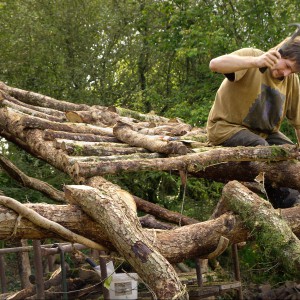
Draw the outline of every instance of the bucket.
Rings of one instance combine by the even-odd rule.
[[[113,274],[112,279],[109,290],[109,295],[111,300],[120,299],[120,300],[129,299],[138,299],[138,289],[137,285],[138,275],[137,273],[117,273]]]

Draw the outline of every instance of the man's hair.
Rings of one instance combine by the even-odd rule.
[[[291,41],[290,42],[290,38],[289,38],[285,40],[279,45],[275,48],[282,50],[281,51],[282,58],[289,59],[296,62],[296,70],[300,71],[300,38],[298,37]]]

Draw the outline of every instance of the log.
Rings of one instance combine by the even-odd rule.
[[[187,133],[192,129],[192,126],[188,124],[180,123],[182,124],[174,124],[162,125],[152,128],[143,128],[139,130],[139,133],[147,135],[161,135],[180,136],[184,135]]]
[[[21,101],[32,105],[46,107],[62,111],[81,110],[87,110],[90,108],[88,105],[82,104],[76,104],[69,102],[55,99],[41,94],[29,91],[24,90],[17,88],[11,87],[2,82],[0,82],[0,89],[4,91],[15,98]]]
[[[196,173],[203,170],[212,165],[221,164],[231,161],[271,161],[290,160],[297,159],[299,155],[298,150],[294,145],[285,145],[283,146],[240,147],[230,148],[221,148],[213,149],[209,151],[181,156],[172,157],[157,159],[149,159],[124,161],[91,163],[79,162],[75,163],[71,170],[74,177],[89,177],[107,174],[115,174],[121,172],[134,172],[159,170],[163,171],[182,170],[192,173]]]
[[[271,161],[261,162],[252,161],[246,162],[229,162],[225,164],[221,164],[217,165],[209,166],[204,170],[200,170],[196,172],[191,174],[192,175],[199,178],[204,178],[225,183],[229,181],[234,180],[249,182],[254,181],[257,175],[264,172],[265,179],[276,184],[277,185],[283,187],[288,187],[300,190],[300,162],[296,160],[289,160],[285,161],[272,162]]]
[[[82,133],[97,134],[102,135],[113,136],[112,128],[102,128],[87,124],[67,123],[63,123],[50,121],[40,118],[29,116],[16,111],[10,108],[6,107],[1,109],[0,112],[1,119],[4,118],[0,123],[0,126],[5,130],[10,133],[18,130],[20,136],[21,135],[25,136],[23,131],[25,128],[36,129],[50,129],[58,131],[64,131],[76,133]],[[18,128],[12,128],[16,126]]]
[[[287,273],[293,274],[299,278],[300,274],[300,242],[296,235],[292,231],[288,224],[272,206],[269,202],[264,200],[253,193],[240,183],[236,181],[231,181],[223,188],[222,198],[219,204],[220,212],[221,213],[225,210],[229,210],[239,215],[243,223],[260,247],[262,251],[264,251],[269,255],[276,257],[281,264],[283,269],[285,269]]]
[[[96,156],[122,155],[126,155],[138,153],[148,153],[148,151],[141,147],[130,147],[129,145],[120,143],[96,142],[75,141],[59,139],[54,140],[54,144],[57,149],[61,149],[65,151],[69,155],[74,154],[72,155],[85,156],[93,156],[98,155]]]
[[[94,134],[84,133],[75,133],[71,132],[57,131],[49,129],[45,129],[43,132],[43,138],[46,140],[63,139],[67,139],[76,141],[97,142],[105,142],[120,143],[120,142],[117,138],[109,136],[102,136]]]
[[[37,111],[37,110],[25,107],[22,106],[9,101],[5,99],[2,99],[0,103],[0,106],[3,107],[9,107],[17,111],[33,116],[46,119],[47,120],[59,122],[65,121],[67,119],[64,117],[59,117],[51,115],[41,112]]]
[[[22,204],[16,200],[5,196],[0,196],[0,204],[14,210],[18,213],[20,217],[26,218],[35,224],[47,230],[54,231],[56,235],[69,241],[74,242],[81,243],[93,249],[102,250],[107,250],[105,247],[83,236],[81,236],[50,220],[40,215],[33,210]]]
[[[110,110],[113,111],[117,112],[120,116],[123,116],[132,118],[137,119],[143,121],[152,122],[156,123],[157,122],[167,122],[170,120],[167,118],[163,117],[153,114],[143,114],[129,109],[118,107],[110,107]]]
[[[64,165],[67,166],[73,165],[76,162],[94,162],[109,161],[139,159],[147,159],[160,158],[165,157],[165,155],[157,153],[135,153],[131,154],[116,155],[104,156],[73,156],[65,155],[64,158]]]
[[[152,137],[142,134],[138,133],[134,131],[132,126],[123,122],[118,121],[116,125],[114,126],[113,131],[114,135],[120,140],[132,146],[142,147],[151,151],[156,152],[168,154],[178,154],[183,155],[187,153],[188,151],[187,147],[183,144],[179,142],[175,142],[173,141],[169,142],[160,140],[158,137]]]
[[[161,219],[172,223],[185,225],[198,223],[199,221],[195,219],[188,217],[176,212],[171,211],[162,207],[158,205],[142,199],[133,195],[128,195],[128,197],[132,197],[138,210],[151,214]],[[119,191],[121,190],[119,186],[112,183],[106,180],[102,177],[95,176],[97,177],[88,178],[85,182],[85,184],[103,191],[103,192],[108,193],[113,198],[118,195]],[[124,192],[123,189],[121,195],[124,196]]]
[[[2,96],[2,98],[10,102],[11,103],[18,105],[18,107],[22,107],[27,108],[31,110],[33,110],[49,115],[65,120],[66,120],[65,113],[58,110],[52,109],[47,107],[43,107],[32,105],[22,102],[11,96],[3,91],[0,90],[0,92]]]
[[[171,211],[164,208],[158,205],[142,199],[136,196],[133,196],[137,206],[137,209],[144,212],[149,213],[161,219],[177,224],[186,225],[198,223],[199,221],[193,218],[188,217],[176,212]],[[93,185],[89,183],[89,185],[93,186]]]
[[[71,196],[72,200],[76,201],[78,205],[98,223],[102,226],[109,235],[113,244],[116,248],[133,267],[139,275],[152,289],[159,299],[188,299],[188,294],[184,287],[181,283],[175,271],[172,266],[151,244],[149,240],[142,230],[137,217],[134,218],[132,214],[128,212],[122,200],[112,202],[106,195],[100,194],[97,189],[90,187],[76,185],[78,186],[66,186],[66,196],[67,200]]]
[[[120,118],[120,117],[117,113],[113,112],[103,109],[102,110],[96,109],[91,109],[87,111],[70,111],[66,112],[66,118],[71,122],[94,124],[102,125],[111,126],[115,125]]]
[[[230,243],[239,243],[251,239],[250,234],[236,216],[227,212],[213,219],[202,222],[184,226],[169,230],[164,230],[144,229],[144,232],[163,256],[170,262],[175,263],[184,261],[186,259],[192,259],[196,257],[206,258],[217,249],[220,240],[222,236],[229,239]],[[109,235],[103,229],[101,225],[94,221],[89,217],[76,205],[31,204],[23,204],[27,207],[32,209],[45,218],[57,223],[73,232],[99,242],[110,250],[115,250],[114,246],[111,244]],[[18,218],[18,214],[12,210],[0,205],[0,240],[27,239],[35,239],[58,238],[54,232],[43,229],[24,218]],[[287,221],[295,234],[300,238],[300,207],[294,207],[278,210],[282,218]]]

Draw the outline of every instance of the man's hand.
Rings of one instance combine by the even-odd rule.
[[[271,50],[267,52],[258,57],[257,58],[257,67],[259,68],[266,67],[271,68],[275,66],[278,62],[278,61],[281,57],[280,53],[278,51],[274,50]]]

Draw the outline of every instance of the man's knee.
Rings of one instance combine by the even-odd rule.
[[[245,146],[251,147],[252,146],[267,146],[269,145],[267,141],[258,135],[248,130],[241,130],[235,134],[223,143],[222,142],[222,146],[228,147]]]

